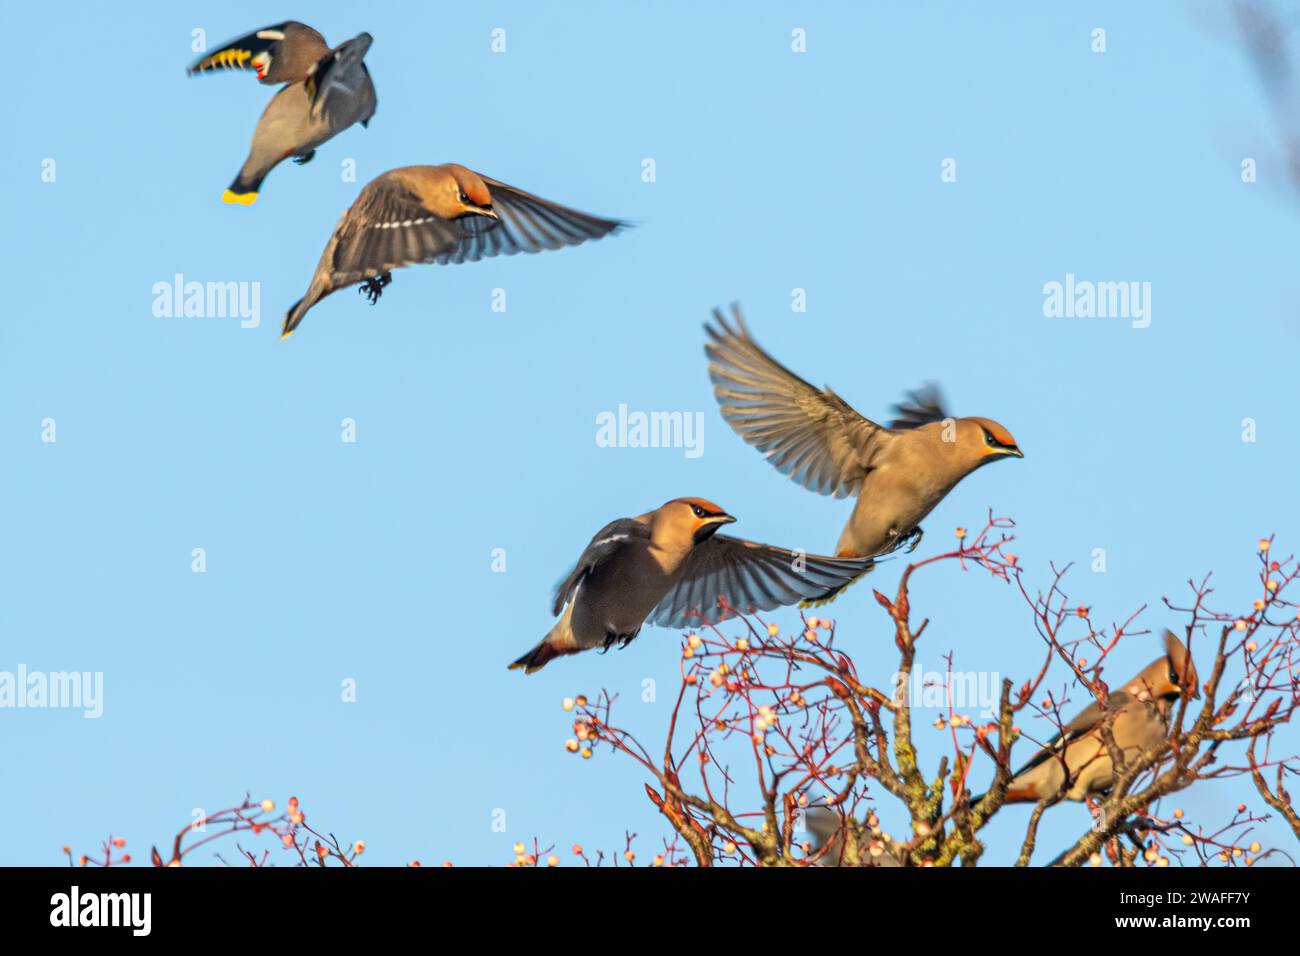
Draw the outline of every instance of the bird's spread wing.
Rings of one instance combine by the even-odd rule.
[[[709,371],[724,418],[745,441],[757,447],[778,470],[813,491],[840,497],[853,493],[871,467],[873,457],[889,436],[889,431],[862,416],[830,389],[819,390],[780,364],[752,339],[737,306],[733,306],[734,328],[717,309],[713,314],[718,327],[706,326],[710,340],[705,347],[710,360]]]
[[[919,389],[908,392],[905,400],[893,406],[896,416],[890,423],[891,429],[913,429],[929,423],[945,421],[951,417],[945,408],[941,392],[935,384],[928,383]]]
[[[596,534],[587,546],[570,574],[556,587],[552,614],[560,614],[586,576],[631,539],[648,537],[650,531],[646,525],[633,519],[623,518],[609,523]]]
[[[432,262],[463,239],[464,230],[457,220],[448,220],[429,211],[418,196],[396,178],[383,178],[368,186],[356,203],[344,216],[336,230],[330,278],[335,286],[342,286],[375,276],[404,265]]]
[[[652,623],[671,628],[685,627],[693,623],[716,622],[736,613],[750,613],[793,604],[803,600],[825,597],[847,586],[873,566],[870,558],[836,558],[806,554],[719,534],[693,547],[685,561],[678,581],[647,618]],[[718,602],[721,597],[728,607],[725,612]]]
[[[1107,712],[1116,712],[1134,699],[1125,691],[1120,690],[1109,693],[1106,708],[1096,699],[1064,726],[1061,731],[1052,738],[1025,764],[1013,776],[1018,777],[1049,759],[1061,753],[1070,743],[1087,734],[1099,725]]]
[[[349,46],[356,41],[351,40],[341,44],[338,49],[330,51],[313,66],[305,82],[306,90],[311,101],[313,114],[319,115],[328,108],[332,93],[355,94],[367,86],[373,86],[369,72],[362,59],[347,54]]]
[[[331,278],[336,287],[381,274],[397,267],[417,263],[458,263],[495,255],[537,251],[575,244],[605,235],[622,225],[619,221],[605,220],[552,204],[487,179],[499,221],[473,214],[446,220],[425,207],[418,196],[397,179],[382,179],[371,185],[344,218],[337,231]]]
[[[554,203],[487,177],[482,177],[491,194],[492,205],[498,216],[498,220],[477,216],[470,216],[458,221],[463,227],[463,238],[453,247],[445,251],[433,260],[440,264],[456,264],[488,257],[553,250],[600,238],[628,225],[622,221],[601,218]]]
[[[307,77],[313,65],[331,51],[324,39],[315,29],[296,21],[288,21],[260,29],[232,41],[196,60],[186,71],[191,75],[215,69],[231,69],[254,70],[262,81],[268,83],[288,83],[301,81]]]

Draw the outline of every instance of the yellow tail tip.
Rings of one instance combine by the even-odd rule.
[[[255,202],[258,196],[258,192],[240,193],[236,193],[230,189],[226,189],[222,196],[223,203],[231,203],[245,205],[250,205]]]
[[[293,329],[283,331],[280,337],[280,341],[283,341],[289,337],[293,334]]]
[[[876,566],[873,562],[854,578],[826,596],[819,599],[805,600],[799,603],[800,609],[810,609],[822,607],[833,603],[841,594],[860,581],[874,570]]]

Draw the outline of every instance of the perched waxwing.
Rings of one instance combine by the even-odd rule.
[[[750,613],[824,596],[844,588],[869,568],[867,559],[841,559],[810,555],[715,533],[735,519],[716,504],[700,498],[678,498],[636,518],[620,518],[603,527],[589,543],[571,573],[557,586],[552,613],[561,617],[541,642],[508,666],[532,673],[554,658],[598,647],[627,646],[647,621],[668,629],[719,622],[735,613]]]
[[[455,164],[411,166],[390,170],[368,183],[334,228],[304,297],[290,307],[283,323],[283,337],[292,333],[310,308],[330,293],[363,282],[361,290],[374,305],[392,279],[390,270],[415,263],[457,264],[488,257],[557,249],[602,237],[627,225],[619,220],[604,219],[558,205]]]
[[[373,40],[366,32],[331,49],[319,32],[294,20],[246,34],[197,60],[187,71],[192,75],[215,69],[253,69],[262,83],[285,84],[266,107],[256,127],[248,156],[239,173],[222,197],[224,202],[248,205],[256,200],[263,179],[279,162],[292,157],[298,165],[312,160],[316,148],[355,122],[367,126],[377,104],[374,86],[363,60]]]
[[[815,855],[825,846],[825,851],[813,865],[825,867],[838,867],[844,864],[843,820],[839,814],[824,806],[813,806],[805,810],[805,826],[811,837],[809,855]],[[899,859],[900,847],[882,833],[878,838],[862,842],[859,864],[865,866],[902,867]]]
[[[1063,792],[1065,798],[1077,801],[1110,789],[1114,775],[1112,761],[1100,728],[1109,721],[1112,738],[1127,764],[1160,745],[1167,737],[1172,710],[1180,697],[1199,698],[1198,676],[1187,648],[1172,632],[1164,631],[1165,655],[1152,662],[1122,688],[1110,692],[1104,705],[1094,700],[1023,766],[1009,782],[1004,802],[1037,802]],[[983,800],[983,796],[972,800],[972,806]]]
[[[857,495],[857,502],[835,550],[838,556],[878,556],[909,542],[914,549],[921,536],[920,523],[965,475],[985,464],[1022,454],[1009,430],[991,419],[976,417],[953,419],[944,409],[938,391],[931,385],[910,394],[907,403],[896,406],[896,417],[887,428],[863,417],[830,388],[818,389],[777,362],[752,339],[738,306],[732,306],[733,326],[715,309],[716,326],[706,325],[709,371],[724,418],[745,441],[757,447],[778,470],[813,491],[838,497]]]

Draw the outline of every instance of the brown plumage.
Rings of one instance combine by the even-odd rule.
[[[835,549],[838,556],[874,556],[884,554],[910,540],[914,548],[921,534],[920,521],[967,475],[984,464],[1023,455],[1009,431],[998,422],[983,417],[950,418],[933,386],[911,393],[907,403],[896,407],[896,417],[889,428],[863,417],[830,388],[818,389],[779,363],[753,340],[737,306],[733,306],[733,324],[714,310],[715,325],[706,326],[710,376],[724,418],[745,441],[757,447],[778,470],[813,491],[838,497],[857,495],[857,502]]]
[[[388,171],[367,184],[336,225],[304,297],[287,311],[282,335],[289,336],[316,302],[342,288],[364,282],[363,290],[374,303],[391,280],[390,270],[415,263],[459,264],[493,256],[557,249],[600,238],[626,225],[621,221],[597,217],[551,202],[453,163],[436,166],[409,166]]]
[[[1100,728],[1109,721],[1112,738],[1127,764],[1164,743],[1172,710],[1180,697],[1199,698],[1198,675],[1186,647],[1172,632],[1164,631],[1165,652],[1121,688],[1110,692],[1105,703],[1094,700],[1023,766],[1008,784],[1005,803],[1036,802],[1063,792],[1064,798],[1078,801],[1111,788],[1114,775],[1113,764]],[[971,801],[976,805],[983,797]]]
[[[869,568],[870,561],[807,555],[716,533],[721,526],[736,520],[717,505],[702,498],[678,498],[635,518],[622,518],[607,524],[589,543],[572,571],[556,590],[552,611],[561,618],[543,640],[509,666],[532,673],[554,658],[598,647],[627,646],[647,621],[670,629],[721,621],[735,612],[748,613],[821,597],[844,588]]]

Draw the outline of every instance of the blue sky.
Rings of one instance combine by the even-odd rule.
[[[760,342],[797,371],[880,418],[905,389],[936,379],[956,414],[990,415],[1010,427],[1028,457],[973,474],[927,519],[923,556],[994,511],[1014,518],[1029,584],[1047,584],[1049,562],[1076,562],[1072,592],[1111,622],[1146,604],[1146,627],[1176,623],[1159,601],[1213,570],[1225,609],[1254,598],[1254,541],[1276,531],[1282,553],[1295,548],[1297,214],[1284,188],[1268,106],[1225,26],[1180,4],[824,4],[313,5],[309,21],[335,43],[366,29],[379,106],[369,129],[353,128],[321,147],[313,164],[276,168],[252,208],[221,204],[270,91],[243,75],[184,76],[196,27],[214,44],[302,12],[239,2],[202,12],[173,4],[14,8],[11,35],[44,37],[54,16],[78,27],[9,51],[24,88],[5,100],[9,289],[0,335],[0,437],[4,450],[0,669],[103,671],[104,716],[57,710],[0,710],[8,783],[0,791],[4,863],[59,864],[62,843],[89,849],[111,830],[140,847],[169,837],[199,808],[297,793],[312,822],[367,845],[370,862],[506,863],[516,839],[620,849],[627,828],[646,854],[666,831],[628,761],[568,757],[563,695],[622,691],[621,719],[659,747],[677,674],[677,635],[650,628],[627,650],[562,660],[528,679],[504,667],[548,630],[550,590],[599,526],[684,494],[710,497],[739,517],[736,533],[784,546],[831,550],[851,505],[815,496],[782,477],[725,427],[710,393],[699,328],[713,306],[739,299]],[[554,200],[637,223],[627,234],[561,253],[402,270],[375,309],[349,291],[322,302],[288,342],[277,341],[282,312],[301,295],[334,223],[365,181],[394,166],[456,161]],[[1010,588],[946,565],[917,578],[913,606],[933,620],[918,656],[933,668],[951,648],[960,667],[1024,678],[1041,658],[1028,613]],[[1151,282],[1151,324],[1043,316],[1043,285],[1066,278]],[[619,407],[704,413],[704,451],[597,447],[596,416]],[[260,283],[261,323],[154,316],[152,287],[178,274],[197,281]],[[896,667],[886,619],[863,590],[835,604],[841,644],[880,682]],[[1086,811],[1072,804],[1051,810],[1040,834],[1040,862],[1086,826]],[[1217,823],[1251,788],[1215,783],[1176,801]],[[1010,809],[990,828],[987,862],[1009,862],[1029,811]],[[1159,654],[1153,636],[1125,642],[1114,666],[1128,674]],[[947,738],[925,726],[918,732],[931,771]],[[1241,158],[1258,158],[1259,183],[1241,183]],[[902,566],[893,563],[872,582],[892,591]],[[659,682],[659,704],[638,700],[643,679]],[[1107,29],[1107,52],[1090,51],[1092,28]],[[790,52],[793,28],[807,30],[807,53]],[[1107,572],[1089,571],[1093,548],[1107,550]],[[495,27],[506,29],[506,53],[490,52]],[[357,702],[340,702],[343,680],[356,680]],[[806,289],[807,312],[791,312],[794,288]],[[956,159],[957,182],[940,181],[944,159]],[[206,573],[191,572],[192,549],[206,551]],[[493,289],[506,289],[507,312],[491,311]],[[1285,846],[1286,829],[1258,831]]]

